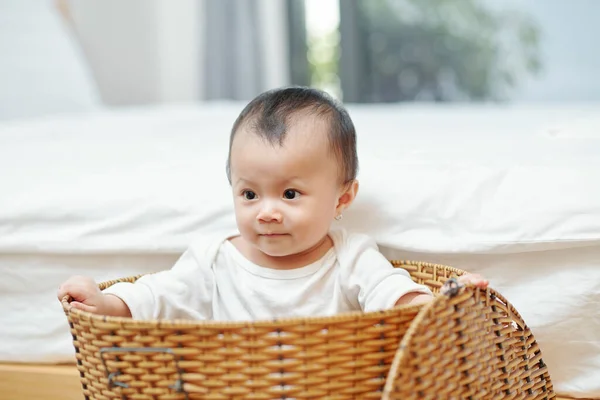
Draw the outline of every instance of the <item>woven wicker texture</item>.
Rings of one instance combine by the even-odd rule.
[[[249,399],[422,399],[426,398],[519,399],[550,399],[555,397],[549,376],[534,338],[519,315],[507,301],[491,289],[463,288],[454,296],[440,295],[427,305],[407,306],[374,313],[351,313],[330,317],[300,318],[250,322],[182,321],[144,321],[95,315],[71,308],[65,298],[63,306],[70,324],[85,399],[193,399],[218,400]],[[392,261],[393,265],[405,268],[417,283],[427,284],[436,294],[447,279],[464,271],[444,266],[422,263]],[[135,281],[137,276],[99,284],[102,289],[120,281]]]

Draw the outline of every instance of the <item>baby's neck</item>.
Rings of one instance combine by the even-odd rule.
[[[290,270],[304,267],[317,261],[323,257],[333,246],[333,240],[327,235],[314,246],[302,252],[290,255],[277,257],[268,255],[251,245],[240,236],[234,237],[229,240],[243,256],[253,263],[261,267],[282,270]]]

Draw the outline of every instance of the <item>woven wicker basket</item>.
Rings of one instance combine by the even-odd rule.
[[[210,321],[144,321],[95,315],[70,308],[67,298],[62,302],[70,324],[85,399],[198,399],[213,400],[248,399],[474,399],[551,399],[555,396],[549,375],[534,337],[516,310],[496,291],[466,287],[451,295],[438,295],[434,301],[421,306],[406,306],[374,313],[350,313],[332,317],[299,318],[251,322],[229,323]],[[392,265],[406,268],[416,282],[426,284],[437,294],[444,282],[453,275],[461,275],[463,271],[445,266],[422,263],[392,261]],[[110,281],[99,285],[103,289],[118,281]],[[135,281],[137,276],[119,281]]]

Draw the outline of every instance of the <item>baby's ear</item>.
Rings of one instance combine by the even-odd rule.
[[[341,189],[336,208],[336,212],[339,216],[344,210],[350,206],[356,197],[359,187],[359,183],[356,179],[343,185]]]

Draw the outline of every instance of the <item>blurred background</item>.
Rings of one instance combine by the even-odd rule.
[[[73,274],[89,275],[100,281],[170,268],[196,235],[235,228],[231,189],[225,175],[230,127],[246,102],[265,90],[288,85],[309,85],[321,88],[347,103],[358,134],[361,190],[356,202],[344,217],[342,226],[368,234],[389,251],[388,257],[454,265],[486,276],[511,301],[535,331],[558,392],[584,398],[600,397],[600,365],[597,312],[600,271],[600,0],[0,0],[0,335],[0,362],[72,362],[73,346],[61,306],[54,300],[57,286]],[[44,399],[57,388],[56,379],[18,371],[3,381],[19,390],[34,389]],[[82,396],[74,374],[75,399]],[[0,364],[0,398],[5,398]]]
[[[347,103],[412,102],[581,102],[600,100],[600,53],[596,39],[600,36],[600,0],[586,0],[240,0],[0,0],[0,118],[29,116],[39,112],[83,109],[97,105],[108,106],[223,100],[248,100],[266,89],[291,84],[321,87]]]

